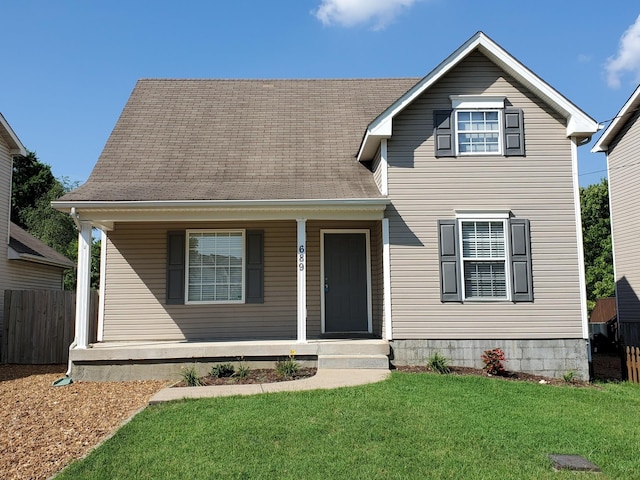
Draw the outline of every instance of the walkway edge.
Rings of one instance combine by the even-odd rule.
[[[149,399],[149,405],[157,404],[175,400],[199,398],[208,398],[239,395],[250,395],[286,391],[297,391],[323,389],[330,389],[374,383],[385,380],[390,374],[390,370],[374,369],[319,369],[313,377],[298,380],[282,382],[259,384],[209,386],[199,387],[186,387],[164,388]]]

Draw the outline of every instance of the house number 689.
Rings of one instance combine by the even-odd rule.
[[[305,267],[305,249],[304,245],[300,245],[298,249],[299,253],[299,269],[300,271],[304,271]]]

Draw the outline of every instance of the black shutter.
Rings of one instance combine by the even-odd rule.
[[[185,231],[169,231],[167,234],[167,270],[166,275],[167,279],[166,292],[166,304],[185,304]]]
[[[437,157],[451,157],[455,155],[452,120],[452,110],[434,110],[434,133],[435,155]]]
[[[529,220],[525,219],[510,219],[510,254],[512,285],[512,298],[514,302],[533,302],[533,290],[532,267],[530,244],[530,235]]]
[[[441,302],[459,302],[462,300],[458,249],[457,232],[457,224],[456,220],[439,220],[438,224],[440,276]]]
[[[516,108],[505,108],[504,113],[504,132],[505,156],[524,156],[525,154],[524,136],[523,113],[522,109]]]
[[[263,251],[264,235],[263,231],[246,231],[246,279],[245,303],[264,303],[264,256]]]

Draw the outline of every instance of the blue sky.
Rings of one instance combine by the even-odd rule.
[[[640,5],[631,1],[612,2],[545,0],[508,2],[497,0],[252,0],[215,1],[111,0],[102,3],[82,0],[2,0],[0,11],[4,26],[2,74],[0,78],[0,110],[27,148],[36,151],[40,160],[51,165],[56,176],[83,182],[89,175],[138,78],[351,78],[424,76],[479,29],[485,33],[595,119],[602,122],[614,116],[638,84],[640,77]],[[590,154],[587,146],[579,148],[581,184],[596,183],[606,174],[605,154]]]

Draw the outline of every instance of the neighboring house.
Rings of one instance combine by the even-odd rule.
[[[388,366],[387,353],[395,365],[422,364],[437,350],[457,365],[480,366],[482,351],[497,347],[505,349],[508,369],[557,376],[572,370],[587,377],[588,334],[577,173],[577,148],[599,129],[597,123],[480,31],[422,79],[300,80],[139,80],[88,181],[53,204],[73,214],[81,226],[77,335],[71,354],[74,376],[97,379],[173,375],[182,361],[284,356],[293,348],[301,358],[318,358],[319,366]],[[101,303],[97,344],[89,345],[87,333],[88,260],[92,226],[102,230]],[[382,351],[383,363],[372,361]]]
[[[616,297],[598,298],[589,318],[589,332],[594,351],[614,350],[618,339],[617,326]]]
[[[592,152],[606,152],[607,158],[609,194],[617,306],[620,340],[626,345],[640,346],[640,247],[638,241],[640,233],[640,219],[637,208],[640,204],[640,138],[640,85],[634,92],[603,133],[593,148]]]
[[[4,311],[4,290],[44,289],[48,290],[53,289],[60,290],[64,288],[64,269],[74,268],[74,263],[25,231],[10,221],[12,172],[13,168],[13,156],[26,155],[26,150],[3,116],[0,113],[0,239],[0,307],[0,338],[4,331],[3,325]]]

